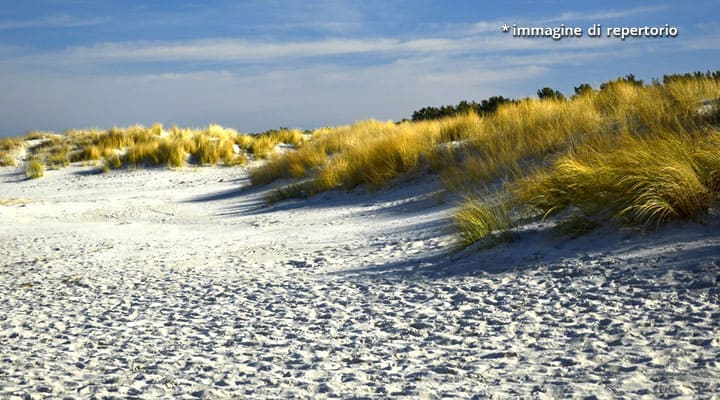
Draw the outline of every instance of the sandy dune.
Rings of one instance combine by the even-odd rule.
[[[539,225],[524,227],[518,242],[483,251],[450,252],[454,242],[449,228],[451,208],[431,180],[409,182],[392,191],[323,194],[307,201],[291,201],[265,207],[261,190],[246,188],[246,171],[227,168],[121,171],[98,175],[75,166],[27,181],[18,168],[0,168],[0,398],[269,398],[378,397],[441,398],[693,397],[710,398],[720,390],[720,225],[714,216],[705,224],[685,223],[649,233],[606,227],[579,239],[558,238]]]

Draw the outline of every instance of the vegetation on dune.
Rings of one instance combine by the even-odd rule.
[[[516,224],[512,217],[510,209],[507,202],[497,199],[503,199],[499,194],[492,204],[488,204],[479,198],[469,196],[455,214],[456,224],[463,245],[469,245],[484,239],[489,238],[484,244],[489,247],[499,242],[508,242],[513,240],[518,236],[514,229]]]
[[[613,219],[627,224],[658,225],[672,219],[699,219],[717,202],[720,176],[720,130],[717,126],[719,110],[702,114],[699,109],[702,99],[720,97],[720,80],[707,78],[674,79],[663,85],[657,84],[646,86],[623,79],[608,83],[600,92],[587,92],[567,103],[566,107],[583,104],[582,109],[598,118],[585,120],[585,124],[568,123],[568,141],[511,179],[506,185],[510,198],[505,205],[520,211],[545,217],[567,210],[571,211],[571,219],[586,221]],[[458,212],[457,218],[460,228],[467,224],[466,217]],[[527,132],[535,131],[536,124],[529,124]],[[525,134],[517,139],[522,140],[532,135]]]
[[[106,131],[94,129],[86,130],[70,130],[61,135],[45,132],[34,131],[27,134],[25,138],[10,138],[0,140],[0,166],[15,164],[11,152],[27,143],[29,156],[54,169],[62,168],[73,162],[82,162],[84,165],[102,163],[103,172],[124,167],[136,168],[165,165],[170,168],[180,168],[191,162],[197,165],[211,165],[222,164],[228,166],[246,165],[251,154],[257,159],[271,157],[278,145],[283,143],[290,146],[298,146],[306,139],[302,131],[288,129],[272,130],[258,134],[241,134],[234,130],[217,125],[210,125],[203,129],[182,129],[174,126],[169,130],[164,130],[161,124],[155,124],[149,128],[139,125],[122,128],[114,127]]]
[[[0,152],[0,167],[9,166],[14,166],[16,162],[15,163],[15,158],[8,152]]]
[[[264,184],[280,178],[303,179],[302,193],[309,195],[322,191],[340,187],[350,189],[362,184],[367,184],[374,188],[379,188],[386,185],[399,175],[412,171],[419,171],[428,159],[435,163],[441,162],[437,154],[437,145],[454,140],[464,140],[472,135],[472,131],[480,127],[481,119],[473,112],[441,120],[424,121],[415,123],[405,122],[399,124],[372,120],[360,122],[353,125],[333,128],[323,128],[312,132],[312,140],[306,143],[295,152],[290,152],[275,156],[266,163],[251,171],[251,179],[254,184]]]
[[[40,160],[36,158],[32,158],[27,164],[26,169],[26,176],[31,179],[39,178],[43,176],[45,171],[45,164]]]
[[[23,140],[19,138],[0,138],[0,166],[11,166],[15,165],[15,158],[12,153],[18,148],[22,146]]]
[[[520,180],[513,185],[513,192],[520,201],[539,210],[546,216],[571,207],[577,208],[586,215],[608,214],[625,222],[641,224],[659,224],[670,218],[696,219],[705,213],[716,200],[720,167],[716,154],[720,153],[719,131],[700,133],[703,137],[680,133],[658,132],[643,138],[626,133],[600,143],[584,146],[559,158],[549,168]]]
[[[456,106],[426,107],[413,113],[412,121],[388,122],[369,120],[345,126],[320,128],[308,133],[284,128],[257,134],[242,134],[215,124],[202,129],[163,128],[160,124],[101,130],[73,130],[61,135],[33,131],[24,139],[0,139],[0,165],[15,162],[9,155],[28,140],[34,140],[27,171],[29,177],[41,176],[46,166],[60,168],[72,162],[101,163],[104,170],[160,165],[176,168],[191,163],[197,165],[244,165],[249,159],[264,160],[249,171],[254,186],[281,180],[268,200],[302,197],[337,188],[351,189],[361,185],[374,189],[390,186],[403,174],[436,173],[447,190],[465,197],[454,216],[459,234],[465,246],[480,240],[490,244],[513,239],[520,218],[544,218],[561,213],[560,231],[579,235],[596,227],[599,221],[614,220],[627,224],[658,225],[673,219],[700,219],[716,204],[720,190],[720,71],[667,76],[647,84],[631,75],[601,84],[597,90],[588,84],[579,84],[570,98],[547,86],[537,91],[537,99],[515,100],[497,96],[479,102],[461,102]]]
[[[456,220],[463,243],[469,244],[489,235],[506,240],[514,236],[497,233],[510,231],[520,217],[535,216],[543,218],[569,209],[570,231],[593,229],[595,219],[613,219],[628,224],[657,225],[671,219],[698,219],[716,203],[720,186],[720,110],[717,100],[720,96],[720,80],[717,73],[666,76],[648,85],[631,75],[604,83],[598,91],[586,84],[578,86],[570,100],[550,88],[539,89],[538,98],[503,102],[492,112],[448,112],[449,116],[440,119],[424,118],[400,123],[367,121],[348,126],[315,130],[310,141],[296,151],[273,156],[264,164],[250,171],[253,184],[264,184],[279,179],[289,179],[291,183],[278,187],[272,198],[300,197],[335,188],[349,189],[362,184],[375,188],[391,185],[396,177],[407,173],[423,171],[437,173],[448,190],[473,194],[457,209]],[[485,204],[486,195],[499,187],[502,201]]]

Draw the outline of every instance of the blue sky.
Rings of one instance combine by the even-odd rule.
[[[369,118],[400,120],[427,105],[455,104],[461,100],[480,100],[497,94],[512,97],[534,96],[536,90],[547,85],[570,95],[579,83],[597,84],[630,73],[647,80],[670,73],[720,69],[720,1],[614,1],[592,2],[562,1],[234,1],[166,1],[0,0],[0,136],[20,135],[31,129],[62,131],[69,128],[125,126],[136,123],[148,125],[157,122],[197,127],[216,122],[248,133],[282,126],[308,128],[348,123]],[[515,38],[499,29],[504,23],[522,26],[577,26],[586,29],[595,22],[604,26],[675,26],[680,30],[677,38],[568,38],[555,41],[548,38]]]

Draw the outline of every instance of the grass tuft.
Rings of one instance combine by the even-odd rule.
[[[651,137],[640,137],[628,134],[590,146],[584,147],[562,157],[546,170],[517,181],[514,191],[520,201],[541,211],[545,217],[572,206],[576,207],[586,214],[607,214],[626,223],[645,225],[658,225],[670,219],[697,219],[707,211],[715,200],[717,183],[717,164],[712,155],[720,152],[717,140],[698,141],[693,137],[674,133],[658,133]]]
[[[180,168],[184,166],[186,161],[187,154],[185,141],[180,138],[174,139],[163,139],[159,144],[157,150],[158,154],[156,158],[159,162],[163,162],[172,168]]]
[[[220,150],[216,139],[202,135],[198,135],[195,140],[196,154],[198,158],[198,163],[201,165],[214,165],[220,160]]]
[[[35,179],[44,176],[45,169],[45,165],[40,159],[34,158],[29,161],[25,172],[27,177],[31,179]]]
[[[0,138],[0,167],[5,166],[13,166],[16,164],[15,157],[13,154],[14,151],[22,146],[23,142],[22,138]]]
[[[502,242],[511,242],[517,238],[517,233],[514,229],[515,225],[508,206],[505,202],[501,201],[496,204],[488,204],[477,198],[468,198],[456,212],[454,216],[455,223],[463,245],[467,246],[481,240],[487,240],[486,246],[489,247]]]
[[[115,153],[112,153],[105,156],[103,166],[103,172],[107,172],[111,169],[119,169],[123,166],[123,161],[119,155]]]

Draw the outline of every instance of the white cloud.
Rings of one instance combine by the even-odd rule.
[[[610,10],[590,12],[567,12],[563,13],[558,16],[546,20],[543,22],[566,22],[576,20],[587,20],[601,22],[605,19],[618,19],[640,14],[648,14],[667,9],[667,6],[653,6],[649,7],[640,7],[623,10]]]
[[[473,24],[471,28],[467,30],[467,33],[472,34],[476,34],[492,32],[501,32],[501,27],[506,21],[480,21]]]
[[[123,42],[103,43],[92,46],[72,47],[58,51],[20,56],[4,61],[5,64],[38,65],[87,65],[122,62],[128,63],[165,62],[275,62],[282,59],[305,60],[309,63],[322,63],[327,62],[323,57],[342,55],[376,55],[391,60],[411,56],[442,55],[448,57],[462,55],[473,55],[524,50],[539,51],[553,51],[591,49],[618,45],[618,41],[603,39],[567,39],[556,41],[549,38],[514,38],[508,35],[496,35],[487,37],[435,38],[424,38],[405,40],[390,38],[329,39],[318,41],[276,42],[261,42],[238,39],[208,39],[179,42]]]
[[[97,25],[108,21],[108,18],[81,18],[64,15],[55,15],[29,20],[12,20],[0,21],[0,30],[9,30],[33,28],[71,28]]]
[[[699,37],[692,40],[684,40],[680,43],[684,50],[691,50],[695,51],[704,50],[720,50],[720,35],[707,35],[705,36]]]
[[[310,57],[388,51],[398,48],[399,41],[392,39],[357,40],[353,39],[332,39],[314,42],[256,42],[239,39],[205,39],[182,42],[133,42],[105,43],[90,47],[74,47],[58,54],[73,59],[103,61],[132,61],[136,62],[153,61],[190,61],[205,60],[228,61],[261,60],[292,57]]]
[[[261,26],[256,29],[267,31],[284,31],[293,30],[316,31],[321,31],[333,33],[346,33],[358,30],[364,26],[361,22],[353,21],[313,21],[309,22],[287,22],[277,26]]]

